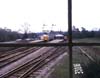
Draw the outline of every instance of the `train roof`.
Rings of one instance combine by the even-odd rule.
[[[63,37],[65,35],[60,34],[58,34],[54,36],[58,37]]]

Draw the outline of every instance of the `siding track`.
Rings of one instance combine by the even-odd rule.
[[[26,78],[30,76],[33,72],[35,72],[42,67],[52,60],[54,59],[65,52],[67,49],[64,47],[55,47],[57,48],[54,47],[50,49],[46,52],[34,59],[32,59],[26,63],[8,72],[0,76],[0,78]]]

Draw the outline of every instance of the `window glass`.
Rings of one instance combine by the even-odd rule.
[[[68,48],[64,46],[58,46],[54,47],[56,46],[44,47],[35,47],[37,46],[31,47],[27,47],[27,46],[25,47],[0,47],[0,75],[1,73],[0,77],[8,77],[6,78],[15,77],[23,77],[21,76],[28,77],[26,76],[33,77],[41,77],[58,78],[62,78],[60,77],[64,78],[69,77],[69,65],[68,52]],[[9,70],[8,68],[9,66]],[[9,71],[10,70],[12,71]],[[10,74],[11,73],[13,74]],[[28,74],[25,74],[26,73]]]
[[[93,77],[99,78],[99,72],[98,72],[100,69],[99,63],[100,59],[99,55],[100,47],[98,46],[74,46],[73,49],[73,78],[77,78],[77,77],[82,78],[86,77],[84,78],[90,78],[88,77],[95,78]]]
[[[2,35],[2,38],[0,38],[0,42],[8,41],[12,41],[18,39],[25,39],[29,40],[29,38],[34,39],[41,39],[41,36],[45,34],[50,35],[50,39],[55,39],[54,38],[54,36],[58,36],[55,38],[62,38],[63,35],[67,35],[65,34],[67,31],[67,5],[67,0],[41,0],[43,1],[39,0],[35,1],[31,0],[3,0],[5,1],[0,1],[0,13],[1,11],[0,18],[1,16],[0,21],[1,21],[0,26],[0,35]],[[52,38],[51,37],[52,35]]]
[[[73,0],[72,3],[72,9],[73,7],[72,12],[72,19],[73,33],[73,39],[76,39],[76,42],[80,42],[95,43],[100,43],[99,41],[100,35],[100,22],[99,24],[100,17],[100,13],[99,13],[100,11],[98,10],[99,8],[99,0],[91,0],[93,1],[89,0],[88,1],[86,0],[80,0],[82,1],[78,0]]]

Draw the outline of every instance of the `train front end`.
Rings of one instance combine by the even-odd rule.
[[[41,36],[41,40],[46,41],[44,42],[49,41],[49,36],[45,34],[46,35],[43,35]]]

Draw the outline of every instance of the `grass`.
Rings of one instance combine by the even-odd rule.
[[[80,63],[82,67],[84,74],[79,75],[75,75],[73,72],[73,78],[100,78],[100,60],[96,58],[94,59],[97,61],[93,62],[89,60],[87,59],[89,58],[85,58],[87,57],[82,54],[80,54],[79,50],[74,48],[73,49],[73,64]]]
[[[72,41],[75,42],[84,42],[87,43],[85,42],[90,43],[100,43],[100,38],[85,38],[81,39],[76,39]]]
[[[51,74],[49,78],[69,78],[69,64],[68,55],[67,57],[65,56],[60,62],[56,67],[55,65],[55,69]]]
[[[73,47],[73,64],[80,64],[82,67],[83,63],[86,64],[90,61],[88,60],[90,59],[86,58],[86,56],[81,53],[79,49],[76,48],[78,47]],[[75,71],[73,68],[73,78],[80,78],[78,74],[77,76],[74,71]]]
[[[81,78],[100,78],[100,61],[98,62],[90,62],[86,65],[83,66],[84,74]]]
[[[100,65],[89,62],[88,58],[85,58],[87,57],[81,54],[80,53],[77,49],[76,51],[73,51],[73,64],[80,63],[82,66],[83,70],[85,74],[80,77],[79,77],[74,74],[74,69],[73,72],[73,78],[100,78],[100,72],[99,68],[100,70]],[[68,62],[68,57],[67,57],[63,59],[60,64],[56,67],[54,72],[53,72],[49,78],[69,78],[69,68],[68,64],[69,60]],[[100,40],[96,38],[87,38],[83,39],[75,40],[72,42],[83,42],[87,43],[85,42],[92,43],[90,42],[94,43],[92,42],[96,43],[100,43]],[[96,48],[100,48],[100,46],[95,46]]]

